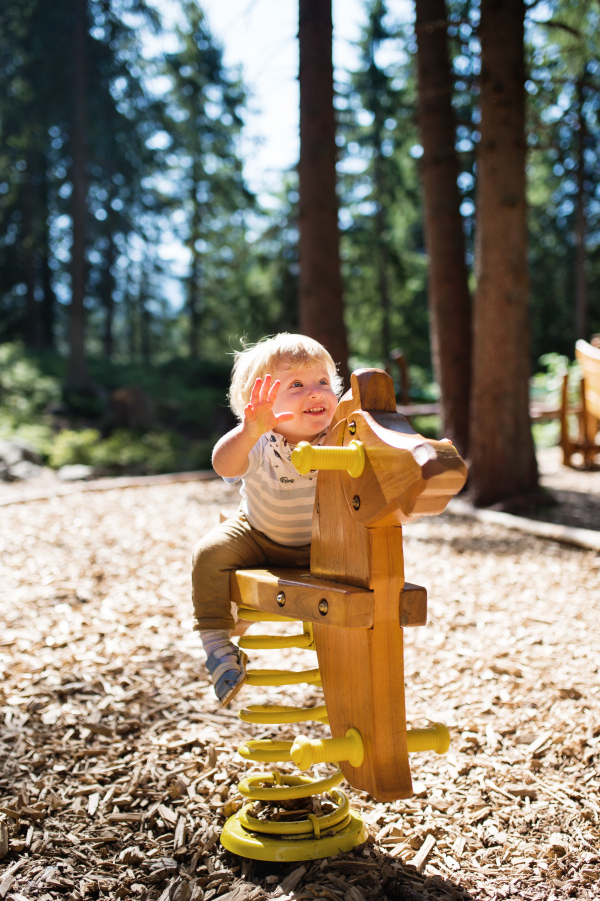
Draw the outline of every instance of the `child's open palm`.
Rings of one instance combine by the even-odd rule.
[[[261,435],[275,428],[279,424],[289,421],[294,418],[294,414],[290,412],[274,413],[273,408],[281,384],[279,380],[272,381],[271,375],[267,374],[264,379],[257,378],[252,390],[250,401],[244,408],[244,425],[250,426],[254,430]]]

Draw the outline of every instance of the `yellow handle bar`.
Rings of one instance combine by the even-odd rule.
[[[347,447],[314,447],[307,442],[300,442],[292,452],[291,457],[292,462],[299,473],[303,475],[313,470],[337,470],[346,471],[355,479],[362,474],[365,464],[365,451],[362,442],[353,439]]]
[[[360,767],[364,759],[364,745],[359,731],[351,727],[347,732],[345,738],[319,739],[310,739],[305,736],[298,736],[292,745],[289,752],[293,761],[300,769],[305,770],[316,763],[348,761],[353,767]],[[428,728],[412,729],[407,731],[407,745],[409,753],[421,752],[431,750],[444,755],[450,747],[450,736],[447,727],[439,722]]]

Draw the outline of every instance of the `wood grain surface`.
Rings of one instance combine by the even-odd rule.
[[[374,595],[372,591],[353,586],[315,578],[309,573],[303,573],[296,569],[254,569],[231,572],[231,598],[237,604],[303,621],[331,627],[336,626],[346,630],[369,629],[373,622],[373,605]],[[327,613],[319,611],[319,603],[327,601]],[[283,606],[278,602],[277,596],[283,593],[285,597]]]
[[[371,583],[374,593],[373,628],[364,632],[352,632],[315,625],[314,633],[325,698],[333,737],[343,737],[350,726],[358,729],[365,745],[365,760],[359,768],[342,761],[340,766],[350,784],[368,792],[379,801],[389,801],[412,796],[412,788],[406,741],[406,721],[404,691],[403,632],[399,622],[397,599],[404,583],[401,527],[371,530]]]

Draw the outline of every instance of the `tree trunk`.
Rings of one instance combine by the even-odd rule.
[[[139,302],[140,347],[141,357],[144,364],[148,365],[151,361],[151,318],[150,311],[148,307],[148,297],[151,280],[151,275],[153,263],[153,258],[149,252],[143,262],[143,267],[140,281]]]
[[[134,276],[131,270],[131,264],[130,262],[126,280],[126,287],[124,299],[124,305],[126,317],[127,351],[128,350],[129,364],[137,362],[138,356],[138,335],[135,292],[136,288]]]
[[[377,255],[376,268],[381,310],[381,342],[382,358],[385,366],[389,361],[390,353],[392,349],[391,336],[390,307],[390,298],[388,274],[388,255],[384,237],[387,227],[384,205],[386,195],[385,188],[385,178],[382,170],[381,155],[381,141],[379,140],[375,148],[376,158],[374,170],[374,177],[376,192],[377,211],[375,217],[375,227],[377,238]]]
[[[392,348],[391,341],[390,304],[389,286],[387,264],[387,256],[383,245],[383,241],[380,240],[378,249],[377,270],[377,274],[381,308],[381,341],[382,353],[384,364],[388,362]]]
[[[447,43],[445,1],[441,0],[416,0],[416,18],[419,124],[423,149],[422,168],[426,240],[429,257],[429,298],[431,338],[434,369],[441,391],[444,435],[450,438],[462,456],[468,454],[469,408],[471,385],[471,304],[465,255],[465,242],[457,182],[458,162],[455,147],[455,117],[451,102],[453,89]]]
[[[33,180],[35,175],[30,152],[27,159],[26,178],[23,211],[24,230],[23,239],[23,272],[26,289],[25,323],[24,333],[25,343],[30,346],[38,346],[38,326],[37,305],[35,297],[35,217],[34,213],[35,195]]]
[[[339,255],[338,203],[336,191],[336,128],[333,99],[332,30],[331,0],[299,0],[300,97],[299,226],[300,232],[299,253],[300,263],[299,296],[300,331],[322,343],[329,351],[337,365],[346,387],[349,388],[348,356]]]
[[[103,348],[104,358],[110,362],[114,351],[114,299],[115,281],[113,269],[115,260],[115,246],[112,232],[108,237],[109,244],[108,245],[106,263],[106,269],[102,287],[102,302],[105,314],[104,321]]]
[[[151,314],[144,294],[141,300],[141,354],[144,364],[150,365],[152,353],[151,342]]]
[[[199,162],[195,161],[193,165],[193,192],[192,196],[193,212],[189,242],[189,246],[191,257],[190,272],[188,282],[189,343],[189,355],[194,359],[198,359],[200,347],[201,299],[202,286],[201,281],[201,257],[195,243],[201,238],[201,207],[198,198],[202,174]]]
[[[52,270],[50,266],[50,231],[47,223],[49,218],[48,201],[48,183],[44,165],[42,167],[42,178],[40,196],[40,209],[42,222],[41,247],[41,283],[43,294],[40,310],[40,321],[39,338],[41,346],[50,349],[55,349],[55,339],[54,330],[57,300],[52,285]]]
[[[192,247],[192,256],[191,271],[189,279],[189,295],[188,299],[189,321],[189,350],[190,356],[194,359],[199,358],[200,338],[200,298],[201,294],[200,273],[200,253]]]
[[[86,60],[87,0],[73,0],[72,60],[73,64],[73,96],[71,145],[72,167],[72,223],[73,233],[71,269],[72,293],[70,308],[70,350],[68,380],[72,387],[84,387],[87,383],[87,371],[85,355],[85,309],[86,265],[85,258],[87,209],[86,200],[87,189],[85,168],[86,160]]]
[[[490,505],[537,489],[537,471],[528,408],[528,381],[530,373],[530,331],[528,301],[529,283],[527,260],[527,213],[525,193],[526,144],[525,139],[524,40],[524,0],[481,0],[481,137],[478,156],[477,238],[476,267],[478,281],[474,309],[474,343],[470,441],[472,463],[470,489],[472,500],[479,505]]]
[[[42,251],[42,281],[43,297],[41,305],[41,343],[44,348],[55,349],[55,340],[54,331],[56,306],[57,300],[51,283],[52,271],[50,267],[49,250],[47,242]]]
[[[584,96],[582,80],[577,85],[578,119],[578,155],[577,178],[577,193],[574,243],[575,247],[575,335],[576,339],[587,339],[587,308],[588,304],[586,270],[586,243],[587,223],[585,207],[585,160],[584,156],[586,129],[586,123],[583,111]]]

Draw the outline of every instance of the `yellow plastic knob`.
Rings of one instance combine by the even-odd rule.
[[[302,771],[317,763],[347,761],[354,767],[360,766],[364,759],[364,747],[360,733],[355,728],[350,728],[347,732],[345,738],[329,739],[310,739],[305,736],[298,736],[292,745],[290,753],[293,761]]]
[[[306,474],[312,470],[334,470],[347,471],[351,477],[356,478],[362,474],[365,464],[365,452],[362,442],[353,439],[347,447],[314,447],[307,442],[300,442],[292,452],[291,459],[293,464],[300,474]]]
[[[432,750],[441,755],[446,753],[450,746],[450,735],[446,726],[441,723],[435,723],[430,728],[411,729],[407,733],[407,746],[409,753],[421,752],[425,751]]]

